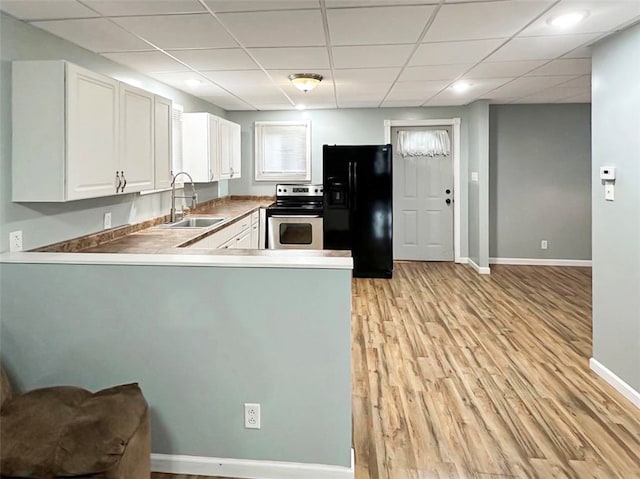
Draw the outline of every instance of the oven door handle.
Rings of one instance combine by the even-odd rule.
[[[321,218],[321,216],[319,215],[271,215],[268,217],[273,218],[285,218],[289,219],[304,218]]]

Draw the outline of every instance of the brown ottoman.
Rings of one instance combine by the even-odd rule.
[[[2,369],[2,390],[0,414],[0,476],[5,477],[44,479],[51,479],[59,477],[90,477],[94,479],[150,479],[150,443],[148,407],[138,384],[127,384],[92,393],[84,389],[66,386],[37,389],[16,397],[11,397],[11,387]]]

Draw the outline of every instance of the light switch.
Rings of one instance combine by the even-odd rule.
[[[479,180],[479,177],[478,172],[471,172],[471,181],[476,182],[480,181]]]
[[[612,182],[606,182],[605,185],[605,200],[610,201],[614,201],[614,183]]]

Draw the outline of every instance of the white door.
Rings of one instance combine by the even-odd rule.
[[[453,261],[454,257],[453,218],[453,155],[423,156],[403,158],[397,151],[398,130],[446,129],[451,137],[451,129],[447,127],[392,127],[393,155],[393,215],[394,259],[401,260],[436,261]]]
[[[128,193],[154,189],[154,95],[144,90],[122,83],[120,83],[120,134],[121,148],[120,163],[121,177],[124,173],[124,184],[120,191],[124,193]]]
[[[118,167],[118,81],[73,65],[67,64],[67,181],[67,199],[71,200],[104,196],[116,194],[116,171]]]
[[[171,184],[172,154],[172,100],[155,95],[154,118],[154,128],[155,134],[154,138],[155,160],[155,176],[154,189],[168,188]]]

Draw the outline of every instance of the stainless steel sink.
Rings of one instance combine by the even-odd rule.
[[[162,225],[163,227],[172,228],[205,228],[213,226],[225,220],[225,218],[217,218],[195,217],[189,217],[176,222]]]

